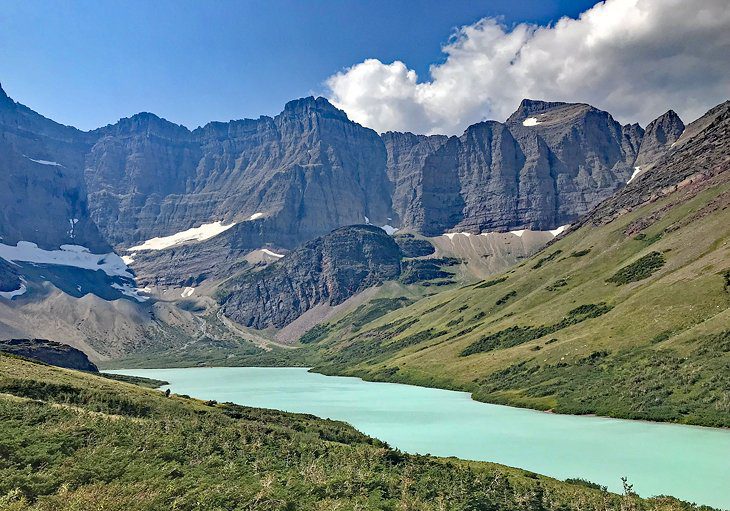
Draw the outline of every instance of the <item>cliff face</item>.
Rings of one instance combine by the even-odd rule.
[[[441,135],[426,136],[409,133],[387,132],[381,135],[387,154],[387,173],[393,187],[392,208],[395,215],[395,224],[415,225],[412,219],[419,218],[420,211],[422,211],[423,181],[422,169],[426,159],[447,141],[448,137]]]
[[[36,242],[41,248],[57,248],[62,244],[82,244],[95,251],[107,252],[109,247],[89,216],[86,188],[83,178],[83,154],[90,146],[90,139],[83,132],[54,122],[11,100],[0,87],[0,205],[0,241],[5,244],[13,244],[23,240]]]
[[[0,292],[9,292],[14,291],[20,288],[21,282],[15,269],[8,263],[4,260],[0,258]]]
[[[666,149],[664,154],[658,157],[646,171],[641,173],[623,189],[599,205],[588,215],[582,219],[580,223],[605,224],[626,212],[670,194],[679,189],[685,189],[684,198],[692,197],[704,189],[726,181],[730,164],[730,100],[713,108],[702,117],[686,127],[680,137]],[[719,203],[715,207],[727,207]]]
[[[504,123],[489,121],[470,126],[462,136],[447,139],[387,133],[383,135],[389,154],[389,175],[396,178],[395,210],[400,214],[403,225],[433,236],[448,230],[474,232],[515,228],[550,229],[573,221],[628,182],[644,131],[637,125],[622,126],[608,114],[587,105],[524,100],[516,112]],[[398,193],[398,185],[401,181],[410,194]]]
[[[635,163],[635,167],[641,167],[641,170],[645,170],[665,154],[679,138],[686,127],[680,118],[673,110],[670,110],[653,121],[647,127]]]
[[[81,244],[95,251],[123,250],[153,238],[170,235],[216,221],[235,225],[225,233],[228,257],[269,244],[288,250],[339,227],[365,222],[409,228],[430,235],[459,230],[471,232],[524,228],[549,229],[573,221],[629,181],[641,145],[641,160],[652,158],[674,142],[683,125],[672,111],[653,123],[643,144],[643,130],[636,125],[621,126],[607,113],[582,104],[553,103],[525,100],[506,123],[490,121],[471,125],[461,137],[427,136],[391,132],[380,135],[355,123],[323,98],[306,98],[289,102],[278,116],[210,124],[192,131],[145,112],[88,133],[57,124],[12,101],[3,92],[0,96],[0,166],[8,170],[0,174],[0,197],[4,203],[0,233],[5,243],[23,240],[39,243],[42,248],[56,248],[62,244]]]
[[[82,351],[62,343],[43,339],[11,339],[7,340],[0,340],[0,352],[11,354],[39,361],[48,364],[60,367],[84,371],[98,372],[98,368],[88,358]]]
[[[379,228],[365,225],[357,225],[338,229],[323,237],[308,242],[279,261],[257,273],[249,273],[229,281],[219,299],[223,312],[238,323],[258,329],[269,327],[282,327],[318,304],[336,305],[365,289],[396,278],[401,274],[401,250],[392,237]]]
[[[238,246],[256,248],[269,241],[288,248],[343,225],[363,222],[365,217],[385,224],[390,214],[390,183],[386,175],[384,147],[376,133],[348,120],[346,116],[323,99],[306,98],[288,103],[277,117],[209,124],[192,132],[149,114],[142,114],[97,131],[100,137],[87,158],[86,178],[93,217],[113,244],[126,247],[152,237],[172,234],[216,220],[242,223],[235,228]]]

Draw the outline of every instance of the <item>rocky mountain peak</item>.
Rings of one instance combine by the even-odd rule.
[[[10,104],[14,103],[5,92],[3,88],[2,89],[2,84],[0,84],[0,105]]]
[[[128,118],[122,118],[116,124],[107,126],[96,131],[102,135],[113,135],[117,136],[134,135],[147,135],[152,134],[170,139],[188,138],[191,132],[184,126],[173,123],[150,112],[140,112]]]
[[[685,127],[684,123],[676,112],[671,109],[650,123],[647,127],[646,134],[654,136],[659,142],[666,143],[678,139]]]
[[[641,170],[644,171],[668,151],[684,132],[685,126],[682,120],[673,110],[669,110],[658,118],[649,123],[645,131],[637,158],[635,162],[635,166],[642,167]]]
[[[579,103],[551,102],[541,100],[523,99],[515,112],[507,119],[506,123],[513,123],[520,122],[526,118],[553,110],[568,107],[586,107],[590,108],[589,105]]]
[[[333,105],[324,97],[316,97],[311,96],[294,100],[287,102],[284,109],[280,116],[306,116],[313,113],[324,116],[338,118],[344,121],[349,120],[345,112],[338,109]]]

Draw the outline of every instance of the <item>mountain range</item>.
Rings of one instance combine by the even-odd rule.
[[[61,339],[83,349],[96,361],[132,353],[144,348],[247,340],[245,352],[295,340],[306,330],[379,293],[413,300],[494,274],[532,255],[571,225],[581,225],[596,207],[640,181],[687,134],[682,120],[670,110],[643,129],[637,124],[620,124],[610,114],[587,105],[524,100],[506,122],[486,121],[471,126],[460,136],[377,133],[354,122],[323,98],[305,98],[289,102],[278,116],[213,123],[192,130],[144,112],[89,132],[58,124],[0,93],[0,336]]]

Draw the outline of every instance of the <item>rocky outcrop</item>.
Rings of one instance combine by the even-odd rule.
[[[715,107],[703,116],[686,127],[682,134],[663,156],[656,160],[650,169],[640,174],[623,189],[597,206],[592,212],[581,220],[581,224],[589,223],[600,225],[607,223],[617,217],[642,205],[668,195],[681,188],[686,192],[680,196],[685,200],[695,195],[705,188],[727,181],[730,167],[730,100]]]
[[[88,357],[82,351],[62,343],[43,339],[10,339],[6,340],[0,340],[0,352],[35,360],[48,364],[64,368],[85,371],[98,372],[96,365],[89,361]]]
[[[393,237],[402,251],[404,257],[414,258],[415,257],[422,257],[430,255],[435,252],[435,248],[432,243],[425,239],[419,238],[410,233],[398,234]]]
[[[401,270],[401,251],[395,241],[380,228],[366,225],[357,225],[338,229],[323,237],[308,242],[279,261],[256,273],[249,273],[228,281],[218,298],[224,314],[240,324],[258,329],[284,326],[318,304],[338,305],[357,293],[386,281],[397,279]]]
[[[14,291],[20,288],[21,282],[16,270],[8,263],[4,260],[0,258],[0,292],[7,292]]]
[[[661,158],[679,138],[685,129],[685,125],[680,118],[673,110],[670,110],[653,121],[647,126],[634,166],[639,167],[642,171],[646,171],[648,167]]]

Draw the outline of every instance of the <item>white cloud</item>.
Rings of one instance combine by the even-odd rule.
[[[672,107],[688,122],[716,104],[727,99],[730,91],[730,3],[726,0],[606,0],[581,14],[578,19],[563,18],[550,27],[521,24],[509,29],[494,19],[488,18],[460,29],[444,47],[445,62],[430,67],[430,80],[420,83],[415,72],[398,60],[388,65],[374,59],[367,60],[332,76],[327,80],[331,101],[356,121],[380,131],[393,130],[432,133],[459,134],[470,124],[486,119],[504,120],[524,98],[558,101],[586,102],[610,112],[622,122],[646,123]]]

